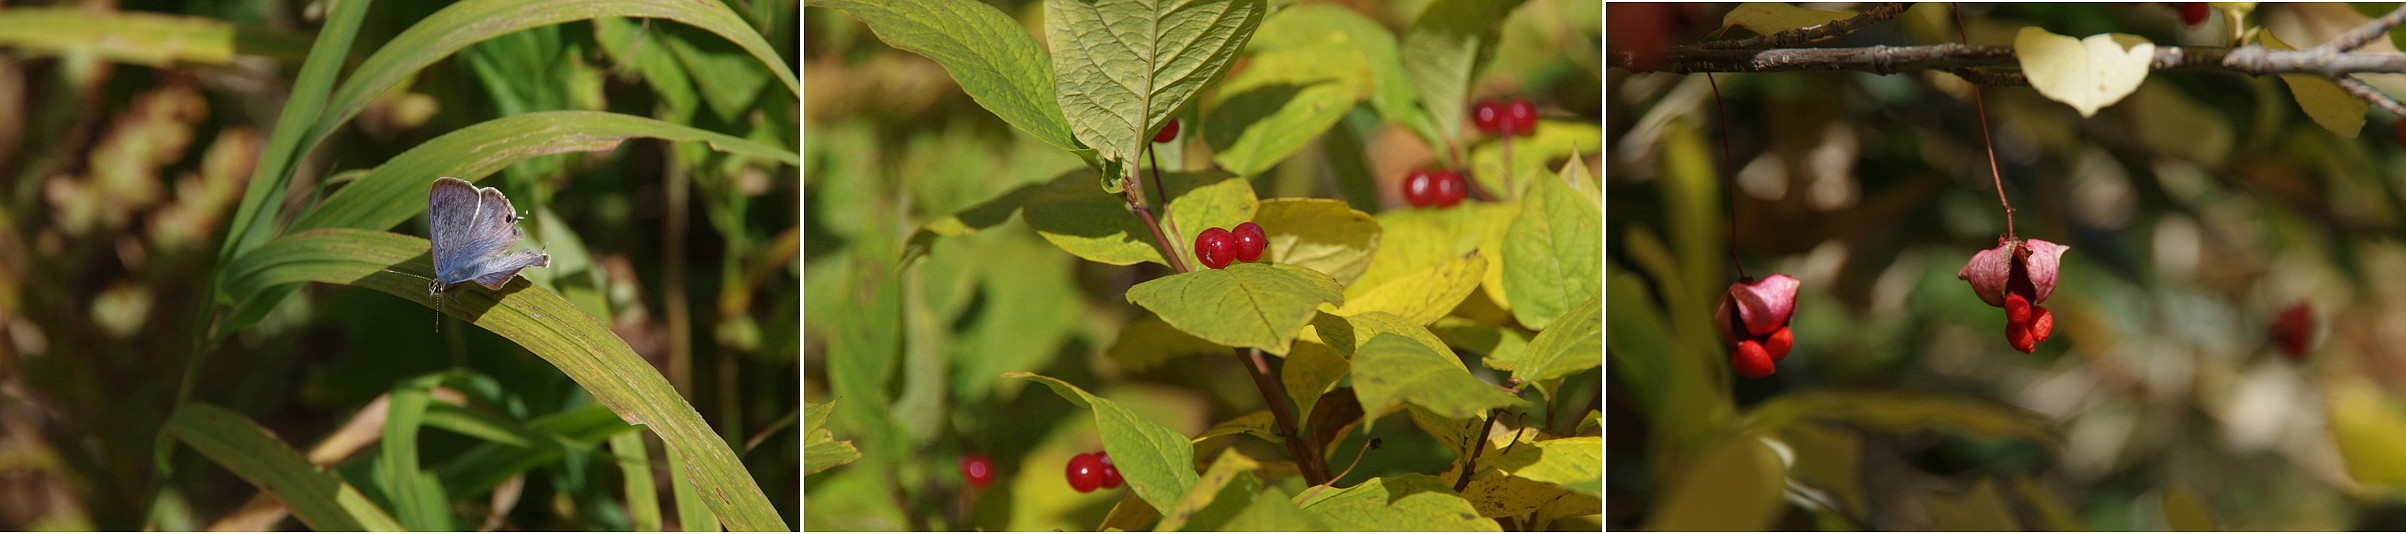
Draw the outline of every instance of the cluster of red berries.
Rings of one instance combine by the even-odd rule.
[[[1121,486],[1123,482],[1122,476],[1104,452],[1077,454],[1066,465],[1066,479],[1071,487],[1081,493],[1090,492],[1097,488],[1115,489]]]
[[[1209,228],[1199,234],[1194,245],[1194,251],[1198,259],[1208,268],[1219,269],[1236,262],[1252,262],[1257,260],[1267,248],[1266,237],[1261,227],[1252,221],[1237,225],[1233,231],[1215,227]]]
[[[1455,171],[1442,169],[1434,170],[1423,169],[1414,171],[1406,175],[1402,183],[1404,200],[1413,207],[1451,207],[1457,205],[1466,195],[1467,183],[1465,178]]]
[[[1532,134],[1537,123],[1536,111],[1533,104],[1524,99],[1513,99],[1508,102],[1482,101],[1475,104],[1472,111],[1473,125],[1481,131],[1493,135],[1527,136]]]
[[[963,476],[973,488],[982,489],[990,485],[996,478],[995,468],[990,458],[980,454],[971,454],[961,457],[960,462],[960,469]]]
[[[1733,370],[1740,375],[1751,379],[1772,375],[1776,371],[1775,362],[1784,359],[1793,347],[1794,337],[1790,326],[1801,281],[1787,274],[1775,274],[1758,281],[1744,281],[1731,284],[1723,296],[1714,314],[1716,327],[1724,342],[1736,347],[1730,356]]]
[[[2054,318],[2051,312],[2040,304],[2051,295],[2056,286],[2060,270],[2060,258],[2069,247],[2038,239],[2015,240],[2001,237],[1999,246],[1976,254],[1959,273],[1959,278],[1968,281],[1985,303],[2005,309],[2007,319],[2006,336],[2011,348],[2027,353],[2034,352],[2035,343],[2048,339],[2054,327]]]

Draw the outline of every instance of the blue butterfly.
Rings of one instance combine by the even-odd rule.
[[[499,190],[489,187],[479,188],[467,181],[451,177],[441,177],[432,184],[429,200],[429,218],[431,250],[435,275],[427,288],[436,305],[439,331],[443,294],[451,285],[472,281],[494,290],[500,289],[525,267],[548,267],[549,255],[514,249],[524,232],[515,225],[520,220],[511,203]]]

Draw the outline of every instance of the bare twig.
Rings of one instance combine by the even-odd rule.
[[[1783,31],[1770,35],[1737,40],[1705,42],[1698,46],[1716,49],[1743,49],[1791,47],[1841,36],[1895,17],[1910,7],[1911,3],[1884,3],[1853,17],[1814,26]]]
[[[1251,377],[1267,402],[1288,449],[1307,483],[1311,485],[1320,485],[1330,481],[1319,445],[1309,433],[1300,432],[1292,401],[1286,394],[1283,386],[1271,372],[1259,349],[1248,349],[1240,352],[1231,351]]]
[[[2360,48],[2379,38],[2383,37],[2406,20],[2406,4],[2399,7],[2388,13],[2314,48],[2313,50],[2330,53],[2345,52]]]
[[[2341,88],[2350,94],[2364,100],[2393,114],[2402,118],[2406,118],[2406,106],[2366,83],[2353,77],[2341,76],[2333,79]]]
[[[1886,74],[1932,70],[1956,71],[1969,68],[2019,69],[2019,60],[2010,46],[1981,46],[1949,43],[1919,46],[1881,46],[1846,48],[1791,48],[1760,50],[1719,50],[1688,46],[1670,49],[1653,71],[1673,73],[1727,72],[1742,73],[1779,72],[1866,72]],[[2390,53],[2334,52],[2315,50],[2276,50],[2252,45],[2236,48],[2157,46],[2150,62],[2150,70],[2237,73],[2255,75],[2299,73],[2332,76],[2359,73],[2406,73],[2406,55]],[[1630,55],[1622,53],[1608,57],[1613,67],[1630,68]]]

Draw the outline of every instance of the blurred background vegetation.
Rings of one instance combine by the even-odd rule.
[[[2019,235],[2070,245],[2055,298],[2057,334],[2027,355],[2006,346],[2001,312],[1982,303],[1955,274],[1976,250],[1994,247],[2004,228],[1968,85],[1948,73],[1717,74],[1724,117],[1704,76],[1613,71],[1606,75],[1611,155],[1607,196],[1611,376],[1607,524],[1616,528],[1676,526],[1699,512],[1763,519],[1733,528],[1924,530],[2077,529],[2397,530],[2406,527],[2406,467],[2397,454],[2406,443],[2406,293],[2393,279],[2406,270],[2406,142],[2378,110],[2362,128],[2335,133],[2309,119],[2281,79],[2206,72],[2156,72],[2130,97],[2090,119],[2025,87],[1985,88],[1988,118]],[[1736,253],[1756,277],[1779,271],[1801,278],[1793,352],[1768,379],[1735,378],[1703,312],[1738,275],[1727,266],[1724,195],[1735,196]],[[2170,5],[2126,4],[1964,4],[1971,44],[2010,45],[2018,28],[2034,25],[2072,36],[2121,31],[2171,46],[2224,46],[2231,35],[2227,11],[2190,27]],[[2395,5],[2263,4],[2246,21],[2301,47],[2321,42]],[[1951,4],[1922,3],[1899,17],[1826,46],[1918,45],[1958,41]],[[1733,5],[1675,5],[1673,43],[1700,41]],[[2286,359],[2275,336],[2276,316],[2299,305],[2312,309],[2303,353]],[[2406,94],[2406,75],[2362,76],[2391,95]],[[1684,493],[1720,495],[1721,509],[1681,507]],[[1735,169],[1721,165],[1723,119]],[[1623,360],[1710,362],[1644,367]],[[2366,50],[2396,50],[2386,39]]]
[[[218,245],[327,7],[323,2],[252,0],[14,3],[0,10],[0,530],[276,528],[282,515],[233,514],[260,491],[186,448],[171,458],[172,475],[153,468],[155,437],[176,400],[186,360],[206,356],[190,396],[246,414],[295,448],[334,447],[343,427],[401,379],[452,371],[459,401],[512,422],[599,410],[575,382],[505,339],[454,319],[436,333],[434,313],[416,303],[346,286],[310,285],[254,325],[212,346],[195,346]],[[520,273],[597,317],[664,374],[736,451],[789,524],[799,524],[799,442],[796,435],[800,297],[799,168],[710,151],[707,146],[638,139],[606,151],[542,156],[519,163],[480,184],[502,188],[524,213],[529,242],[553,255],[550,267]],[[600,18],[512,33],[468,47],[395,87],[303,160],[284,213],[338,190],[347,179],[435,136],[496,117],[546,110],[599,110],[653,118],[792,149],[799,145],[799,106],[785,86],[729,40],[672,22]],[[448,496],[455,528],[633,530],[630,506],[676,507],[627,501],[623,472],[591,436],[555,455],[477,474],[506,482]],[[797,2],[733,0],[727,5],[797,66]],[[351,64],[446,2],[376,2],[356,37]],[[493,443],[456,432],[428,431],[419,444],[429,469],[444,472]],[[349,480],[365,480],[374,449],[330,462]],[[648,475],[670,501],[666,458],[654,440]],[[425,236],[420,218],[391,230]]]
[[[1125,324],[1143,315],[1122,298],[1129,285],[1168,274],[1159,264],[1119,267],[1078,260],[1016,223],[937,241],[923,258],[898,271],[906,238],[920,225],[1027,184],[1048,181],[1083,165],[1075,156],[1021,134],[970,99],[937,62],[888,46],[852,17],[829,9],[805,9],[805,178],[806,398],[820,401],[891,403],[891,424],[881,429],[832,424],[835,438],[858,445],[862,460],[808,476],[807,528],[838,530],[1093,530],[1126,490],[1077,493],[1064,483],[1063,467],[1073,455],[1101,450],[1090,416],[1026,381],[998,379],[1003,371],[1028,371],[1088,386],[1156,423],[1189,436],[1263,406],[1258,389],[1225,355],[1176,359],[1158,366],[1119,359],[1111,348]],[[1506,19],[1494,57],[1471,90],[1474,99],[1518,96],[1533,101],[1546,119],[1596,124],[1601,110],[1600,4],[1573,0],[1526,2]],[[1313,145],[1250,179],[1261,197],[1338,198],[1367,213],[1406,208],[1397,186],[1405,172],[1432,165],[1436,158],[1417,136],[1378,117],[1365,102]],[[1441,473],[1455,455],[1398,414],[1332,448],[1347,462],[1370,437],[1385,440],[1339,486],[1406,472]],[[834,399],[825,378],[829,362],[899,352],[901,360],[889,373],[891,400]],[[1360,14],[1398,36],[1428,6],[1426,0],[1325,2]],[[957,460],[968,453],[991,456],[1000,473],[994,486],[973,493],[959,473]],[[1215,458],[1219,447],[1238,446],[1254,458],[1284,458],[1283,449],[1257,439],[1207,439],[1195,457]],[[1043,1],[988,0],[1043,40]],[[1167,169],[1204,147],[1191,114],[1178,143],[1156,145]],[[1592,383],[1599,370],[1566,379],[1565,384]],[[1342,192],[1336,183],[1378,185]],[[1602,156],[1582,154],[1593,170]]]

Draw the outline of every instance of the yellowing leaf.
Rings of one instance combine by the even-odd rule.
[[[1274,443],[1284,441],[1276,433],[1273,426],[1275,422],[1274,415],[1267,410],[1259,410],[1218,424],[1190,440],[1197,442],[1214,437],[1239,434],[1249,434]]]
[[[1724,16],[1724,26],[1740,26],[1761,35],[1769,35],[1783,31],[1811,27],[1855,16],[1855,12],[1810,9],[1800,8],[1789,4],[1776,2],[1748,2],[1740,5]]]
[[[1316,308],[1325,302],[1342,302],[1342,295],[1335,281],[1317,271],[1286,264],[1241,263],[1222,269],[1209,269],[1168,276],[1135,285],[1126,292],[1126,299],[1155,313],[1171,326],[1210,342],[1237,347],[1252,347],[1283,355],[1302,328],[1317,315]]]
[[[1451,367],[1446,364],[1449,357],[1439,354],[1418,341],[1396,334],[1381,334],[1361,344],[1354,357],[1354,387],[1365,414],[1379,414],[1400,403],[1408,402],[1428,409],[1437,414],[1455,418],[1467,418],[1492,408],[1520,403],[1521,399],[1471,376],[1456,360]]]
[[[2290,89],[2299,106],[2319,125],[2344,138],[2357,138],[2364,125],[2369,108],[2369,103],[2348,93],[2328,78],[2310,74],[2281,74],[2281,78]],[[2257,33],[2265,47],[2277,50],[2294,50],[2291,46],[2277,38],[2270,29]]]
[[[861,455],[851,442],[834,440],[831,432],[823,428],[828,412],[832,411],[833,401],[825,403],[806,403],[805,422],[805,474],[812,474],[859,459]]]
[[[1500,525],[1494,520],[1482,518],[1473,506],[1450,488],[1451,481],[1416,473],[1394,477],[1374,478],[1352,487],[1320,492],[1299,505],[1302,510],[1315,516],[1335,531],[1500,531]]]
[[[2148,75],[2155,47],[2143,38],[2125,34],[2100,34],[2081,39],[2052,33],[2038,27],[2023,27],[2015,39],[2014,48],[2024,73],[2032,87],[2048,98],[2072,106],[2085,117],[2093,116],[2098,110],[2117,102],[2134,91]]]
[[[1471,255],[1452,259],[1416,273],[1391,280],[1356,298],[1351,299],[1334,312],[1339,315],[1353,315],[1375,311],[1394,314],[1413,324],[1428,324],[1447,314],[1476,288],[1486,273],[1487,262],[1482,256]]]
[[[2393,491],[2406,488],[2406,456],[2397,455],[2397,444],[2406,443],[2406,416],[2383,391],[2361,379],[2351,379],[2332,386],[2327,391],[2326,407],[2329,432],[2345,461],[2348,475],[2363,486]]]
[[[1262,227],[1268,242],[1262,261],[1297,265],[1320,271],[1343,285],[1350,285],[1362,276],[1381,240],[1381,228],[1378,222],[1366,213],[1353,209],[1341,200],[1305,198],[1279,198],[1261,201],[1250,219]]]
[[[1602,448],[1602,437],[1588,436],[1547,440],[1515,447],[1508,453],[1490,460],[1498,469],[1518,477],[1553,484],[1591,496],[1601,496],[1602,461],[1600,455]]]
[[[1249,473],[1261,467],[1260,463],[1242,454],[1236,448],[1227,448],[1174,505],[1166,511],[1155,530],[1163,532],[1185,530],[1216,530],[1252,503],[1263,484],[1259,477]]]
[[[1350,370],[1350,363],[1333,349],[1323,344],[1305,341],[1295,344],[1287,355],[1281,371],[1284,385],[1291,400],[1297,404],[1298,413],[1311,413],[1318,398],[1327,391]]]

